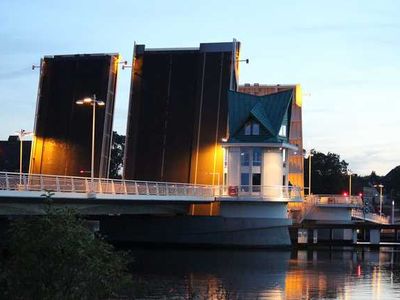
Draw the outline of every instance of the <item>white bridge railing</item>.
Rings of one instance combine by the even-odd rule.
[[[236,198],[243,197],[247,198],[252,197],[264,200],[301,201],[301,193],[300,189],[296,187],[274,186],[219,186],[195,184],[145,181],[111,179],[101,178],[94,178],[92,183],[91,178],[87,177],[60,176],[56,175],[24,174],[8,172],[0,172],[0,190],[19,191],[39,191],[50,190],[55,192],[78,193],[112,194],[131,195],[181,196],[212,197],[229,197]]]
[[[288,201],[302,201],[301,193],[301,189],[297,187],[289,186],[270,186],[252,185],[254,186],[246,185],[239,186],[222,186],[216,187],[216,196],[224,196],[248,198],[254,197],[255,198],[261,198],[273,200]]]
[[[176,183],[155,182],[147,181],[123,180],[99,178],[95,178],[92,183],[91,178],[85,177],[57,176],[52,175],[26,174],[4,172],[0,172],[0,190],[29,191],[37,191],[50,190],[55,192],[80,193],[114,194],[137,195],[177,196],[189,196],[210,197],[214,197],[214,187],[207,185],[199,185]]]
[[[337,195],[322,194],[318,195],[312,195],[306,196],[305,202],[309,204],[316,205],[328,206],[331,205],[343,205],[356,206],[360,207],[363,205],[362,198],[359,196],[349,196]]]
[[[352,209],[352,211],[351,213],[354,218],[360,219],[371,222],[381,224],[390,224],[390,218],[387,216],[377,214],[373,213],[364,213],[362,209]]]

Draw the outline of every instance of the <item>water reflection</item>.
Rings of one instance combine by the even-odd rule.
[[[394,299],[400,297],[400,270],[399,263],[400,259],[399,250],[388,248],[382,248],[378,250],[363,249],[306,251],[308,250],[288,251],[271,251],[259,250],[255,251],[213,250],[175,250],[133,249],[136,261],[133,275],[139,284],[134,292],[137,298],[148,299],[322,299]]]

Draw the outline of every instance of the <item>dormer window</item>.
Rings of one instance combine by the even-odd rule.
[[[279,136],[286,137],[287,133],[287,129],[286,125],[282,125],[279,132]]]
[[[259,123],[253,121],[249,121],[251,122],[246,123],[244,132],[246,136],[247,135],[259,135],[260,133],[260,127]]]
[[[260,127],[258,123],[253,123],[252,126],[252,134],[255,135],[259,135],[260,129]]]

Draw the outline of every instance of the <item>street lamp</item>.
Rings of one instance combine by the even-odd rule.
[[[348,169],[347,172],[348,170],[349,180],[349,195],[351,198],[352,192],[352,174],[353,176],[352,170]]]
[[[23,138],[32,134],[32,132],[29,132],[23,129],[20,129],[20,130],[16,132],[19,138],[20,142],[20,157],[19,161],[20,165],[19,169],[20,177],[20,184],[22,184],[22,177],[23,159]]]
[[[391,217],[392,222],[390,223],[394,224],[394,206],[395,204],[393,199],[392,202],[392,219]]]
[[[312,170],[311,172],[312,165],[311,163],[314,149],[311,149],[309,152],[308,158],[309,162],[309,179],[308,177],[309,181],[308,183],[309,193],[307,194],[311,195],[311,184]]]
[[[379,211],[381,216],[382,214],[382,209],[383,195],[382,191],[384,186],[381,184],[377,185],[374,185],[374,187],[379,187],[380,189],[380,209]]]
[[[240,59],[242,60],[238,60],[238,62],[246,62],[244,63],[249,64],[249,59]]]
[[[94,163],[95,143],[95,127],[96,111],[96,107],[99,106],[104,106],[106,102],[99,100],[96,99],[96,95],[93,95],[93,98],[88,97],[81,100],[76,101],[76,104],[81,105],[91,105],[92,107],[92,139],[91,160],[91,189],[93,192],[94,172]]]

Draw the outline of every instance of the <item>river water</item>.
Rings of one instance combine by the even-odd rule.
[[[135,259],[133,274],[136,283],[135,294],[138,299],[322,299],[400,299],[400,248],[388,248],[373,249],[363,248],[278,251],[264,250],[193,250],[131,249]]]

